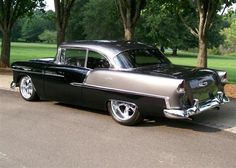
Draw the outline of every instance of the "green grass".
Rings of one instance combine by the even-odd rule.
[[[54,44],[29,43],[28,43],[11,43],[11,63],[17,61],[34,59],[35,58],[50,57],[54,57],[56,53],[56,45]],[[226,71],[228,72],[228,76],[230,83],[236,83],[236,54],[231,54],[229,55],[223,55],[225,56],[219,55],[209,55],[208,60],[208,67]],[[178,56],[174,57],[172,56],[168,56],[168,57],[174,64],[185,65],[196,66],[197,60],[197,55],[198,54],[189,52],[179,51]]]
[[[232,83],[236,83],[236,55],[232,55],[209,55],[208,58],[208,67],[211,68],[227,71],[228,75],[229,82]],[[174,57],[167,54],[169,59],[175,64],[183,65],[196,66],[197,62],[197,53],[181,52],[180,53],[179,51],[178,56]]]
[[[50,57],[54,57],[56,53],[56,45],[54,44],[50,44],[32,43],[13,43],[15,42],[11,43],[11,55],[10,59],[11,63],[16,61],[20,61],[29,60],[35,58]]]

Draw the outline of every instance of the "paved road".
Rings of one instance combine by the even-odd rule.
[[[236,167],[235,157],[236,155],[236,134],[231,133],[212,128],[197,125],[191,122],[171,120],[161,120],[158,122],[148,122],[136,127],[128,127],[122,126],[114,122],[106,113],[82,108],[67,106],[58,103],[45,101],[32,103],[22,100],[18,93],[0,90],[0,168],[89,168],[104,168],[129,167],[142,168],[146,167],[150,168],[155,167],[184,167],[219,168],[223,167],[232,168]]]

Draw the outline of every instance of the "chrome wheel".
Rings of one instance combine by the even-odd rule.
[[[24,99],[28,100],[32,100],[36,99],[37,96],[35,91],[34,88],[31,78],[29,76],[26,76],[22,77],[22,78],[20,82],[20,86],[19,87],[21,95]]]
[[[137,108],[136,105],[129,103],[118,101],[116,101],[112,100],[111,102],[111,106],[112,110],[118,119],[119,118],[121,120],[129,120],[134,115]]]
[[[132,125],[136,124],[141,121],[141,117],[142,118],[138,110],[138,106],[133,103],[123,101],[115,100],[110,100],[109,104],[108,105],[108,109],[114,120],[124,125]]]

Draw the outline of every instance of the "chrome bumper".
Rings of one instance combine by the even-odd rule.
[[[217,95],[214,99],[207,101],[207,102],[200,105],[199,101],[198,99],[194,99],[194,104],[191,108],[183,110],[181,109],[164,109],[164,114],[167,118],[180,119],[187,119],[191,116],[195,115],[207,110],[219,107],[222,104],[226,103],[230,101],[229,98],[224,95],[223,92],[219,91],[218,93],[217,91]]]

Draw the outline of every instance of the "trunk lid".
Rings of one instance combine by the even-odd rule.
[[[190,105],[192,105],[194,99],[198,99],[200,103],[212,99],[217,95],[217,91],[222,90],[217,72],[213,70],[205,68],[199,68],[187,66],[174,65],[170,64],[172,65],[155,66],[145,67],[139,68],[135,70],[139,73],[156,76],[169,77],[171,78],[182,79],[185,81],[185,88],[186,92],[187,100]]]

